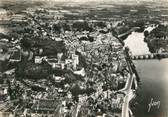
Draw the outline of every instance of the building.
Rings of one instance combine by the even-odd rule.
[[[40,64],[41,63],[43,58],[39,56],[35,56],[35,63]]]
[[[14,115],[12,113],[8,112],[0,112],[0,117],[14,117]]]
[[[31,107],[33,111],[39,113],[37,112],[44,113],[54,113],[58,106],[60,102],[60,101],[53,99],[37,99],[36,101],[35,99],[33,106]]]
[[[9,59],[10,59],[11,62],[17,62],[21,61],[21,52],[19,51],[13,51],[12,54]]]
[[[8,95],[7,97],[8,90],[8,86],[6,85],[2,86],[1,84],[0,91],[0,102],[3,102],[7,99]]]
[[[73,65],[73,69],[76,70],[77,68],[78,63],[79,65],[79,56],[74,54],[72,54]]]

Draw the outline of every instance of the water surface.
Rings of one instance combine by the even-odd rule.
[[[137,95],[134,101],[132,102],[135,104],[132,108],[133,114],[134,112],[135,117],[168,117],[168,59],[164,59],[160,60],[154,59],[156,60],[139,60],[133,61],[136,67],[136,69],[140,78],[140,83],[139,87],[137,91]],[[144,42],[144,35],[142,31],[142,33],[136,32],[132,32],[125,41],[124,40],[126,46],[128,46],[133,55],[137,55],[150,54],[149,47],[148,49],[147,43]],[[158,102],[160,103],[160,106],[152,106],[149,111],[149,104],[151,103],[151,99],[153,103]],[[147,28],[151,31],[153,29],[149,28]]]

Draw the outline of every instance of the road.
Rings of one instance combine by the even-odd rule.
[[[122,112],[121,117],[129,117],[129,111],[131,111],[129,107],[129,103],[135,95],[133,90],[131,88],[133,81],[135,77],[135,75],[132,75],[127,81],[126,86],[122,89],[119,91],[122,92],[125,94],[124,101],[124,102],[122,106]]]
[[[135,83],[134,80],[136,80],[136,75],[135,75],[131,66],[132,65],[132,61],[131,61],[127,51],[125,51],[125,57],[127,64],[129,68],[130,74],[131,74],[129,78],[127,79],[125,87],[122,89],[118,91],[121,92],[125,94],[124,101],[122,106],[122,110],[121,117],[130,117],[130,115],[132,115],[131,109],[129,107],[129,103],[135,95],[133,90],[131,88],[133,83]]]

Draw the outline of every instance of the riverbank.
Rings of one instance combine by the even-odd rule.
[[[131,65],[129,70],[133,69],[132,70],[134,74],[135,73],[137,81],[138,81],[139,83],[140,79],[136,70],[136,68],[131,59],[131,56],[129,54],[130,52],[128,47],[126,47],[124,51],[125,53],[125,57],[126,61],[129,61],[130,65]],[[125,46],[125,45],[124,41],[117,36],[118,35],[112,35],[115,36],[117,38],[122,45],[124,48]]]
[[[127,62],[128,67],[129,65],[129,70],[131,74],[130,77],[131,78],[128,78],[125,86],[122,90],[121,88],[121,92],[124,92],[126,94],[124,99],[124,103],[122,109],[122,117],[129,117],[129,115],[132,115],[132,111],[130,107],[130,103],[132,100],[133,99],[134,99],[136,95],[135,94],[136,89],[137,91],[138,85],[139,84],[135,84],[139,81],[139,77],[134,65],[128,53],[129,51],[126,47],[125,52],[125,58]],[[134,86],[136,87],[133,87]]]
[[[138,84],[137,82],[141,81],[140,80],[139,76],[136,70],[134,63],[133,63],[129,54],[129,52],[130,52],[128,47],[125,47],[125,43],[117,36],[114,36],[117,38],[124,48],[124,56],[128,66],[130,74],[130,77],[127,79],[125,87],[122,89],[118,91],[121,92],[125,94],[123,106],[122,104],[122,112],[121,117],[129,117],[129,115],[133,115],[133,113],[130,107],[130,103],[136,96],[134,91],[138,88]],[[137,87],[133,87],[136,89],[132,89],[133,83],[134,83],[136,84],[133,85]]]

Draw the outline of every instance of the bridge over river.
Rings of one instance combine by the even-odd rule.
[[[151,59],[157,59],[168,58],[168,53],[151,53],[153,54],[149,54],[137,55],[133,55],[131,56],[132,60],[138,60]]]

